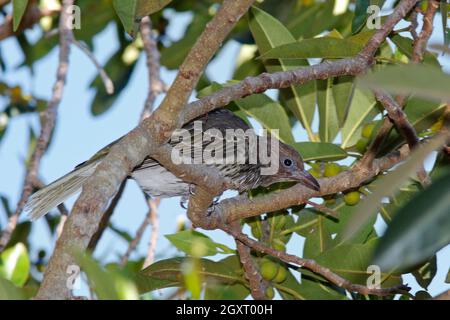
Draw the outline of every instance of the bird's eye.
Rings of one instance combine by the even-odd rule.
[[[288,159],[286,159],[284,160],[284,164],[286,167],[290,167],[292,164],[292,160]]]

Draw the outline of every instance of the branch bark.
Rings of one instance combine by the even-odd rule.
[[[255,300],[266,300],[267,298],[265,293],[267,288],[267,283],[262,277],[255,263],[252,258],[251,253],[251,249],[239,240],[235,239],[237,249],[239,256],[240,261],[243,267],[246,278],[249,282],[250,291],[252,296]],[[239,221],[235,221],[229,226],[233,231],[239,233],[241,232],[241,226]]]

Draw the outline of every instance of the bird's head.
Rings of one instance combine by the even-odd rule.
[[[266,186],[276,183],[281,182],[297,182],[313,190],[320,191],[320,186],[318,182],[309,172],[305,170],[303,161],[299,153],[292,147],[279,141],[279,160],[278,171],[274,174],[265,176],[263,185]]]

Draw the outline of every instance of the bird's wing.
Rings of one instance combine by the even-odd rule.
[[[190,139],[170,139],[169,144],[173,147],[181,143],[186,144],[186,149],[191,145],[191,150],[190,154],[192,159],[196,155],[202,155],[206,147],[212,143],[222,143],[223,149],[223,153],[225,156],[226,136],[226,129],[242,129],[244,132],[250,128],[243,120],[235,115],[230,111],[226,109],[217,109],[190,122],[181,128],[187,130],[189,134]],[[156,160],[148,156],[141,165],[137,166],[134,170],[141,170],[160,165]],[[202,129],[200,132],[195,129],[195,121],[200,121],[202,125]],[[248,140],[248,137],[244,135],[244,139]],[[196,143],[197,139],[202,143]]]

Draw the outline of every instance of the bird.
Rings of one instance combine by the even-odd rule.
[[[249,161],[250,144],[246,144],[244,162],[234,163],[225,162],[208,164],[217,166],[221,175],[230,180],[240,194],[259,187],[268,187],[273,184],[281,182],[296,182],[316,191],[320,191],[320,186],[317,180],[305,169],[302,157],[294,148],[278,140],[279,154],[277,158],[277,171],[272,174],[262,174],[263,170],[274,163],[264,163],[259,157],[253,162]],[[102,149],[88,160],[80,164],[72,171],[34,193],[29,199],[24,209],[31,220],[35,220],[43,216],[68,198],[80,191],[84,183],[94,172],[97,166],[108,153],[111,147],[121,139],[118,139]],[[241,130],[245,132],[250,129],[249,125],[242,119],[226,108],[218,108],[185,124],[182,129],[191,135],[189,141],[182,141],[173,137],[168,141],[174,149],[188,146],[184,151],[191,149],[192,153],[183,156],[193,158],[196,153],[200,154],[213,144],[214,139],[202,139],[200,145],[192,143],[196,138],[196,124],[200,124],[203,133],[210,132],[216,132],[216,138],[226,146],[226,130]],[[128,178],[134,179],[145,194],[151,197],[169,198],[179,196],[185,199],[195,190],[195,186],[181,179],[173,174],[149,155],[143,162],[134,168]],[[271,145],[267,143],[267,151],[270,152]],[[238,151],[237,147],[233,147],[235,156]],[[221,148],[213,150],[212,155]]]

